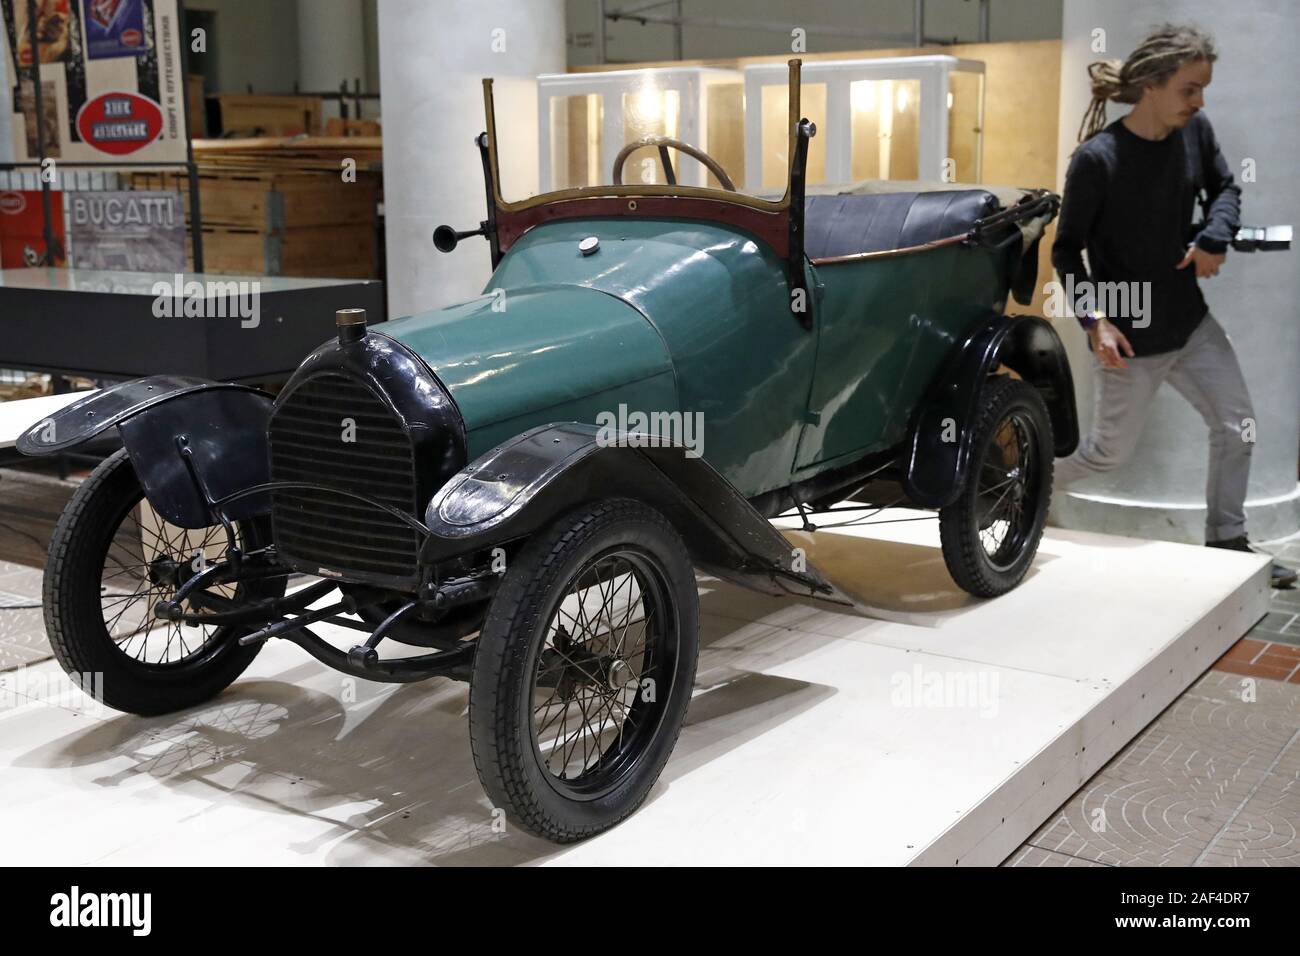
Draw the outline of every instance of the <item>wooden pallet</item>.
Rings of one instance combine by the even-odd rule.
[[[208,169],[239,168],[254,164],[264,170],[320,170],[338,172],[343,158],[355,160],[359,171],[379,170],[382,159],[382,140],[379,136],[346,135],[342,136],[303,136],[208,140],[194,140],[195,161]]]
[[[201,172],[198,177],[203,226],[225,226],[257,229],[270,233],[290,229],[349,223],[374,225],[379,186],[373,177],[358,177],[357,182],[343,182],[339,177],[323,173],[242,171]],[[188,181],[184,175],[173,173],[135,173],[132,177],[132,188],[178,190],[182,192],[188,219]]]
[[[289,229],[272,235],[256,229],[207,226],[202,229],[205,272],[250,275],[351,278],[376,278],[376,237],[373,230],[357,224],[330,225]],[[187,256],[192,266],[192,251],[187,239]]]

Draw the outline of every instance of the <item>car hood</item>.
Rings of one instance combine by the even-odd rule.
[[[615,296],[591,288],[569,285],[538,284],[485,295],[459,304],[389,322],[376,329],[418,353],[453,394],[470,433],[523,416],[544,416],[547,409],[556,409],[556,420],[567,420],[566,410],[586,398],[673,371],[671,359],[660,335],[640,312]]]

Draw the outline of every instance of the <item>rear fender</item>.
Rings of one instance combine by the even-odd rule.
[[[168,522],[184,528],[202,528],[217,522],[180,451],[185,446],[195,473],[214,500],[269,480],[267,426],[273,401],[271,395],[249,387],[180,376],[156,376],[118,384],[74,403],[30,427],[16,442],[19,452],[36,457],[57,454],[86,443],[110,427],[117,427],[150,505]],[[268,511],[269,497],[259,494],[239,499],[224,509],[227,517],[236,520]]]
[[[421,558],[427,564],[525,539],[580,504],[612,496],[635,498],[660,510],[680,533],[696,566],[719,577],[772,594],[799,594],[850,604],[816,569],[806,564],[792,546],[723,476],[700,458],[687,456],[681,447],[665,444],[636,446],[643,436],[622,436],[616,441],[598,441],[596,426],[575,423],[550,424],[521,434],[482,455],[450,480],[429,503],[424,520],[430,531]]]
[[[1072,453],[1078,442],[1078,425],[1071,371],[1063,344],[1051,325],[1039,317],[1026,315],[1008,316],[992,315],[957,348],[929,389],[911,424],[907,467],[902,487],[912,502],[922,507],[939,508],[953,503],[965,482],[974,439],[973,425],[978,415],[985,380],[1003,364],[1041,392],[1048,407],[1054,438],[1054,453],[1058,458]]]

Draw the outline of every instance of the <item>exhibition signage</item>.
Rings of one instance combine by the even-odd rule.
[[[177,192],[155,191],[76,191],[67,193],[70,255],[72,268],[165,272],[184,271],[186,267],[185,220],[181,194]]]
[[[137,151],[157,139],[161,131],[163,119],[159,105],[146,97],[130,93],[116,92],[101,95],[83,106],[78,113],[76,126],[84,141],[102,151],[115,155],[123,155]]]
[[[137,55],[141,50],[144,40],[143,0],[84,0],[85,21],[88,56],[92,59]]]
[[[184,163],[187,159],[180,26],[176,0],[38,0],[36,29],[45,156],[71,162],[92,163],[126,159],[132,162]],[[33,55],[27,0],[0,0],[8,51],[4,64],[10,88],[16,91],[12,124],[15,156],[20,163],[41,160],[37,134],[36,98],[32,74]]]
[[[64,262],[62,251],[64,242],[62,191],[51,191],[51,221],[55,242],[52,262],[44,263],[45,247],[43,235],[42,192],[38,190],[0,190],[0,268],[20,268],[47,265],[63,266]]]

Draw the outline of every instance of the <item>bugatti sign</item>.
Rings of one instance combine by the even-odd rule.
[[[162,131],[163,119],[160,104],[142,95],[123,91],[102,94],[86,103],[78,113],[76,126],[84,142],[103,152],[115,155],[125,155],[145,147],[157,139]]]

